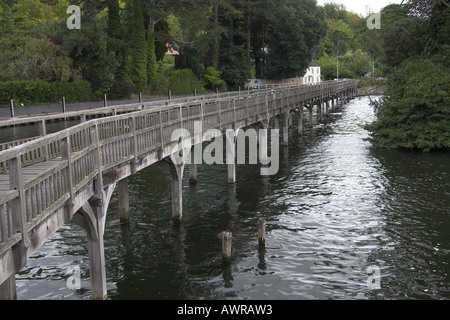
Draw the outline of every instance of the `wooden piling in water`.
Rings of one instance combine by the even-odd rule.
[[[128,223],[130,220],[130,212],[129,199],[128,178],[127,178],[120,180],[118,184],[118,189],[119,211],[119,215],[120,223]]]
[[[258,242],[260,246],[261,247],[265,247],[266,238],[265,233],[266,235],[266,222],[264,218],[259,218],[258,223]]]
[[[222,241],[222,257],[224,261],[225,262],[229,262],[231,258],[232,240],[232,234],[233,233],[224,231],[219,234],[218,235],[219,239],[223,240]]]

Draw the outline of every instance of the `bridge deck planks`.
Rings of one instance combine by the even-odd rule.
[[[2,169],[9,167],[11,172],[0,173],[0,285],[24,266],[9,263],[14,260],[22,263],[65,222],[70,221],[71,215],[91,199],[96,206],[101,206],[102,216],[106,214],[109,198],[105,197],[105,204],[95,189],[103,191],[106,186],[111,194],[117,181],[171,155],[173,147],[177,142],[172,141],[171,134],[180,127],[195,132],[194,121],[202,121],[203,131],[213,128],[220,128],[219,133],[228,127],[249,125],[283,113],[287,114],[296,106],[309,108],[312,120],[312,109],[316,104],[319,112],[323,106],[323,95],[328,93],[325,99],[342,100],[354,91],[354,83],[333,82],[316,87],[280,88],[276,94],[268,91],[249,95],[240,99],[226,101],[218,97],[213,101],[168,105],[151,112],[143,110],[132,114],[84,122],[71,128],[64,130],[0,153]],[[94,263],[102,254],[102,241],[95,241],[96,227],[100,221],[86,207],[84,226],[89,230],[88,245],[97,250],[89,259]],[[104,267],[93,267],[98,279],[104,278]],[[90,279],[94,290],[102,298],[103,292]],[[182,197],[172,194],[172,211],[176,200]],[[31,244],[26,251],[20,246]],[[97,175],[101,175],[103,179],[94,180]],[[288,121],[284,121],[286,130]],[[17,190],[11,188],[12,184]],[[9,250],[14,246],[15,250]]]
[[[32,181],[40,176],[44,173],[49,171],[59,166],[62,162],[61,157],[57,158],[38,163],[27,167],[22,168],[22,172],[23,182],[25,184]],[[3,192],[7,192],[11,190],[10,185],[9,176],[9,172],[4,173],[0,174],[0,197]]]

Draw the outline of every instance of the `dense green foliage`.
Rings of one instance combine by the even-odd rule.
[[[199,94],[200,93],[203,92],[204,88],[202,83],[193,72],[189,69],[184,69],[180,70],[173,70],[169,72],[168,77],[168,89],[171,90],[172,94],[192,94],[195,88]]]
[[[205,87],[211,90],[216,90],[214,89],[218,88],[223,91],[226,91],[223,89],[226,89],[226,85],[225,81],[220,78],[222,72],[216,70],[212,67],[208,67],[205,72],[204,76],[203,77],[203,83]]]
[[[313,0],[300,1],[292,0],[94,0],[33,0],[9,0],[0,2],[0,81],[39,80],[50,82],[72,82],[83,80],[90,82],[94,99],[99,99],[105,94],[116,99],[129,97],[140,92],[147,94],[162,94],[172,87],[174,92],[185,92],[197,87],[198,91],[203,90],[202,80],[208,89],[213,90],[218,86],[223,90],[243,86],[253,74],[263,77],[282,78],[302,75],[320,48],[320,43],[326,32],[327,26],[323,9]],[[70,14],[66,12],[69,4],[81,6],[81,29],[70,30],[65,23]],[[182,85],[178,79],[189,68],[197,79],[188,78],[189,82]],[[180,54],[175,61],[166,54],[168,45]]]
[[[18,81],[0,82],[0,105],[8,105],[9,100],[13,99],[15,103],[50,103],[61,102],[61,97],[65,97],[67,103],[90,101],[92,98],[92,91],[90,83],[86,81],[66,82],[58,82],[60,81],[49,82],[38,80],[32,81]]]
[[[378,112],[378,120],[367,127],[373,132],[373,140],[377,146],[408,148],[429,151],[433,149],[450,148],[450,74],[445,61],[437,61],[433,59],[409,59],[403,63],[391,78],[389,96]]]
[[[386,21],[383,36],[384,62],[391,71],[388,76],[389,88],[386,93],[386,101],[382,104],[377,113],[377,121],[367,126],[371,133],[373,143],[378,146],[393,148],[404,148],[428,151],[435,149],[450,149],[450,64],[448,58],[450,54],[450,8],[441,1],[432,1],[425,3],[418,1],[410,1],[404,5],[392,5],[385,8],[382,17]]]
[[[328,26],[328,31],[321,44],[321,49],[319,53],[317,61],[321,66],[321,74],[323,80],[332,80],[336,78],[361,78],[375,71],[375,76],[381,75],[378,69],[382,67],[381,55],[382,55],[380,44],[379,30],[372,30],[367,28],[367,17],[362,17],[352,12],[346,11],[345,6],[332,3],[326,3],[324,9]]]
[[[244,85],[251,77],[276,79],[302,76],[311,60],[315,59],[322,66],[322,80],[341,78],[372,78],[364,81],[368,85],[387,77],[389,89],[385,91],[386,100],[377,111],[377,121],[367,126],[374,144],[378,146],[431,150],[450,147],[449,99],[450,9],[444,0],[409,0],[400,5],[389,5],[381,11],[381,30],[367,28],[367,18],[348,11],[343,5],[329,3],[319,7],[314,0],[74,0],[69,2],[81,7],[81,29],[69,30],[66,25],[68,0],[5,0],[0,2],[0,103],[7,104],[10,99],[27,104],[57,102],[64,96],[68,102],[99,99],[105,94],[114,99],[120,99],[141,93],[149,95],[186,94],[197,92],[234,89]],[[166,53],[168,46],[179,53],[174,56]]]
[[[264,74],[269,78],[287,78],[301,76],[308,66],[312,58],[316,56],[319,49],[322,38],[326,35],[327,27],[324,11],[315,9],[315,1],[311,0],[298,1],[296,0],[288,0],[281,4],[277,2],[274,7],[270,22],[270,35],[267,40],[268,52],[265,56],[268,60],[264,65]]]

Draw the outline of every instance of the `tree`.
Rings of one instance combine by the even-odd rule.
[[[390,69],[394,68],[400,65],[403,60],[419,55],[422,50],[422,46],[420,42],[420,36],[417,36],[424,32],[420,24],[416,23],[416,19],[410,16],[408,7],[403,5],[390,5],[383,9],[381,18],[385,27],[382,30],[382,45],[384,53],[383,59],[383,63]]]
[[[33,35],[30,29],[41,23],[47,18],[53,18],[52,9],[45,4],[32,0],[26,1],[14,1],[2,3],[0,14],[0,46],[1,50],[0,59],[0,80],[4,81],[21,80],[32,80],[39,79],[47,81],[68,81],[80,78],[78,71],[72,67],[72,61],[66,52],[60,46],[53,43],[44,35],[40,34]]]
[[[323,11],[318,9],[313,0],[309,0],[300,2],[293,0],[283,0],[275,11],[271,25],[270,33],[266,45],[268,50],[267,59],[264,66],[266,77],[271,78],[288,78],[303,75],[313,57],[318,53],[321,40],[326,34],[327,28]]]
[[[156,76],[158,65],[157,67],[157,62],[155,50],[155,44],[153,35],[153,31],[149,28],[147,31],[147,67],[146,65],[147,73],[147,80],[148,84],[147,88],[147,92],[150,92],[152,86],[156,80]]]
[[[118,66],[118,63],[114,52],[108,50],[107,41],[108,41],[105,29],[104,24],[97,22],[95,19],[91,21],[84,19],[82,30],[68,30],[63,26],[65,32],[62,41],[63,48],[69,53],[72,60],[74,68],[79,69],[82,75],[83,79],[90,82],[95,95],[98,98],[103,97],[103,95],[109,93],[113,86],[114,76]]]
[[[190,46],[185,46],[181,48],[178,56],[175,57],[175,69],[191,69],[197,77],[201,78],[204,73],[205,69],[203,61],[198,51]]]
[[[448,15],[450,14],[450,7],[442,1],[430,1],[426,3],[414,0],[400,6],[392,5],[385,8],[382,12],[387,19],[391,19],[392,23],[387,25],[383,34],[384,51],[386,64],[392,67],[389,77],[389,88],[386,93],[387,99],[380,107],[377,116],[377,120],[366,127],[371,133],[371,141],[377,146],[393,148],[401,148],[416,149],[427,151],[450,148],[450,90],[448,84],[450,80],[450,66],[448,58],[450,44]],[[419,31],[415,39],[407,38]]]
[[[340,78],[361,78],[372,70],[372,64],[371,57],[365,52],[359,49],[355,51],[350,51],[341,57],[340,58],[341,63],[340,67],[343,71],[347,69],[350,73],[350,76],[344,74],[344,72],[340,71]]]
[[[242,46],[232,45],[230,44],[226,46],[222,46],[220,58],[220,69],[222,72],[222,77],[226,82],[228,86],[232,88],[237,90],[241,86],[245,84],[251,76],[251,64],[245,50]]]
[[[79,73],[72,68],[72,61],[67,55],[63,53],[61,48],[44,38],[45,39],[30,38],[25,45],[19,59],[16,60],[15,63],[11,64],[6,72],[12,74],[13,72],[17,74],[21,80],[34,80],[38,79],[51,82],[52,81],[60,81],[65,82],[79,78]]]
[[[118,98],[128,96],[130,95],[132,89],[132,85],[128,70],[129,70],[128,55],[128,44],[126,40],[126,29],[122,22],[122,18],[120,14],[120,5],[118,0],[108,0],[107,33],[107,46],[109,52],[114,52],[117,63],[117,67],[114,73],[114,77],[112,87],[109,94],[112,98]]]
[[[215,69],[211,66],[207,68],[206,69],[205,73],[202,78],[204,86],[208,89],[213,90],[214,90],[224,85],[224,80],[221,79],[221,76],[222,72]]]
[[[417,149],[425,151],[436,149],[450,148],[450,90],[448,84],[450,80],[449,66],[447,61],[441,61],[434,59],[423,59],[415,58],[404,61],[393,75],[388,92],[388,99],[380,108],[375,122],[366,127],[371,133],[371,141],[377,146],[392,148],[400,148]]]
[[[147,85],[147,52],[148,48],[146,36],[146,30],[144,24],[143,8],[140,0],[131,0],[129,7],[129,15],[130,47],[129,55],[130,63],[130,68],[129,72],[132,84],[133,84],[135,92],[145,92]]]

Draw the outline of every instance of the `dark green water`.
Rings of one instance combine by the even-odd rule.
[[[450,154],[406,152],[373,149],[364,139],[368,133],[361,127],[375,117],[367,98],[357,98],[327,120],[306,128],[303,137],[297,137],[294,128],[290,133],[290,147],[280,147],[280,169],[277,175],[269,177],[260,176],[259,166],[243,165],[237,167],[237,184],[232,187],[226,185],[227,171],[225,165],[199,166],[199,184],[191,186],[186,182],[184,188],[184,218],[180,227],[171,224],[171,199],[168,175],[155,164],[129,179],[132,221],[129,225],[115,226],[109,224],[119,216],[116,194],[108,208],[108,218],[105,233],[105,247],[108,299],[119,299],[450,299]],[[18,299],[89,299],[89,268],[84,230],[68,224],[31,257],[21,273],[16,276]],[[222,265],[220,241],[216,235],[225,230],[233,231],[233,253],[229,266]],[[67,289],[67,268],[79,265],[82,279],[80,290]],[[264,251],[257,248],[257,223],[259,216],[267,219],[267,246]],[[379,268],[379,289],[368,288],[368,266]]]

